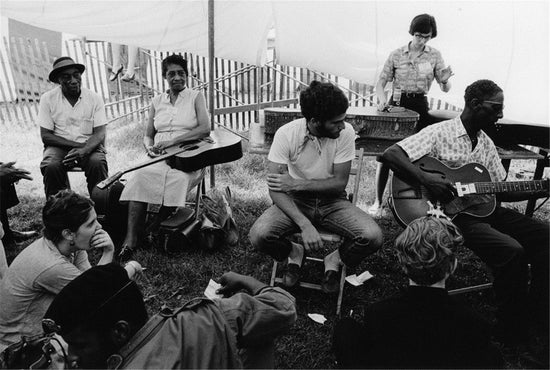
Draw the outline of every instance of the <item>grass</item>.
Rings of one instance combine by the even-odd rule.
[[[190,248],[175,256],[167,256],[157,249],[139,250],[134,258],[149,269],[139,279],[150,314],[157,312],[164,303],[175,308],[185,300],[201,295],[210,278],[215,278],[230,270],[251,275],[265,282],[269,281],[272,263],[270,258],[253,250],[247,238],[248,231],[255,220],[270,204],[265,183],[266,157],[260,155],[246,154],[240,161],[216,166],[216,189],[230,186],[235,201],[234,214],[240,230],[240,243],[234,247],[225,247],[213,253]],[[297,300],[299,316],[298,320],[288,333],[277,340],[277,368],[334,368],[334,359],[330,351],[332,328],[337,319],[335,314],[336,298],[327,296],[315,291],[300,289],[292,291]],[[41,230],[41,211],[44,201],[42,178],[38,167],[42,156],[42,146],[38,128],[30,124],[3,123],[0,127],[1,146],[0,158],[5,161],[17,159],[17,166],[28,169],[34,178],[33,182],[21,181],[17,188],[21,203],[9,210],[11,224],[13,229]],[[383,249],[368,258],[360,265],[359,270],[368,269],[375,277],[362,286],[356,288],[349,285],[345,288],[342,312],[346,316],[352,309],[355,315],[361,315],[364,306],[394,294],[406,285],[406,278],[400,270],[392,246],[395,238],[401,230],[388,211],[378,221],[385,234]],[[118,122],[110,125],[107,143],[109,170],[111,174],[145,159],[141,143],[143,124],[138,122]],[[486,282],[490,279],[486,267],[467,249],[458,252],[460,264],[458,271],[449,281],[449,289]],[[464,294],[458,297],[491,320],[494,319],[495,301],[492,289],[481,292]],[[370,158],[365,161],[365,165],[358,205],[364,209],[373,201],[374,177],[376,162]],[[523,368],[527,367],[516,352],[503,349],[509,368]],[[86,194],[84,176],[80,173],[70,175],[73,190]],[[323,326],[307,318],[308,313],[320,313],[327,317],[327,321]],[[547,222],[549,218],[550,207],[546,205],[534,216]],[[314,280],[322,277],[322,271],[320,267],[306,267]],[[513,169],[525,169],[534,168],[534,163],[513,163]],[[20,250],[28,245],[29,241],[16,250],[7,250],[8,260],[12,260]],[[526,203],[513,203],[512,207],[522,210]],[[218,190],[210,190],[214,196]]]

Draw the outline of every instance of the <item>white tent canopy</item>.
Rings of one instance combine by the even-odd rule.
[[[295,1],[270,0],[258,1],[229,1],[215,0],[215,56],[252,64],[265,63],[267,34],[271,28],[275,29],[277,62],[281,64],[304,67],[335,74],[360,82],[374,84],[390,51],[407,43],[411,38],[408,32],[410,21],[416,14],[427,13],[434,15],[438,23],[438,37],[429,43],[440,50],[447,64],[451,65],[455,74],[452,79],[453,87],[449,94],[442,94],[435,85],[429,95],[461,106],[464,88],[476,79],[487,78],[494,80],[505,90],[505,117],[526,122],[548,125],[548,47],[548,1]],[[4,16],[37,26],[96,39],[132,45],[155,50],[186,51],[202,55],[208,55],[208,0],[192,1],[59,1],[47,0],[37,1],[1,0],[0,12]]]

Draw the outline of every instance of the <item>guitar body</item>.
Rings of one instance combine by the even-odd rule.
[[[210,137],[213,142],[203,141],[198,141],[190,143],[186,143],[166,149],[168,154],[183,146],[189,146],[189,149],[172,157],[167,160],[170,166],[184,172],[191,172],[212,165],[230,162],[240,159],[243,156],[240,137],[226,130],[220,129],[211,130]]]
[[[128,212],[128,204],[119,202],[121,194],[124,188],[124,184],[121,181],[117,180],[106,187],[101,189],[96,186],[92,191],[91,197],[94,202],[94,208],[98,216],[98,221],[111,237],[116,246],[121,244],[126,233]]]
[[[424,186],[412,186],[402,180],[394,174],[391,181],[389,204],[396,219],[403,226],[408,225],[411,221],[427,215],[431,208],[428,200],[435,206],[436,202]],[[491,182],[489,171],[483,166],[476,163],[470,163],[458,168],[451,168],[434,158],[425,156],[412,163],[423,171],[440,175],[454,183]],[[490,215],[496,207],[496,197],[492,194],[485,194],[481,195],[467,195],[463,197],[456,197],[451,201],[442,205],[443,212],[452,219],[462,213],[478,217],[484,217]]]

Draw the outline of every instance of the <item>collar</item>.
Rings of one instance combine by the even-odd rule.
[[[458,116],[454,118],[453,117],[452,121],[455,127],[455,137],[457,138],[466,136],[467,138],[468,136],[468,135],[462,122],[460,116]],[[479,131],[478,134],[479,136]]]
[[[164,99],[169,101],[170,97],[170,89],[167,89],[162,95]],[[187,89],[187,85],[183,90],[179,92],[176,100],[178,100],[183,94]]]
[[[302,143],[299,145],[297,153],[299,154],[304,150],[307,145],[307,143],[311,141],[315,146],[317,151],[320,156],[322,152],[320,138],[312,134],[309,129],[307,120],[304,117],[305,125],[305,132]]]
[[[411,42],[409,42],[401,48],[401,53],[404,54],[408,54],[409,52],[409,46]],[[424,50],[419,54],[425,53],[423,52],[427,53],[431,52],[431,48],[429,45],[425,45]]]

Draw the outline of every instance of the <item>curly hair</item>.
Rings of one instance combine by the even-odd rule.
[[[432,33],[431,39],[436,38],[437,34],[437,28],[436,21],[434,17],[428,14],[421,14],[414,17],[411,22],[409,30],[409,34],[412,35],[416,32],[424,34]]]
[[[162,60],[161,66],[162,72],[162,77],[165,78],[167,73],[168,65],[173,64],[178,65],[182,67],[186,75],[188,75],[187,61],[180,55],[178,54],[172,54]]]
[[[466,88],[464,98],[466,104],[475,98],[482,100],[493,96],[498,93],[503,91],[496,83],[490,80],[486,79],[482,79],[476,81],[471,84]]]
[[[455,258],[454,251],[458,247],[463,245],[464,241],[463,237],[458,228],[450,221],[430,216],[426,216],[413,221],[407,227],[397,238],[395,242],[398,259],[404,271],[409,278],[417,284],[429,286],[444,279],[446,275],[451,273],[453,268]]]
[[[336,86],[327,82],[320,82],[315,80],[310,83],[309,87],[300,93],[300,101],[301,111],[303,115],[308,121],[313,118],[320,122],[324,122],[344,113],[347,111],[349,104],[348,100],[344,93]]]
[[[93,208],[95,202],[68,189],[60,191],[54,195],[49,196],[43,209],[42,213],[44,228],[43,232],[44,237],[55,243],[59,242],[62,238],[62,231],[66,229],[76,232],[81,225],[88,219],[89,213]]]

